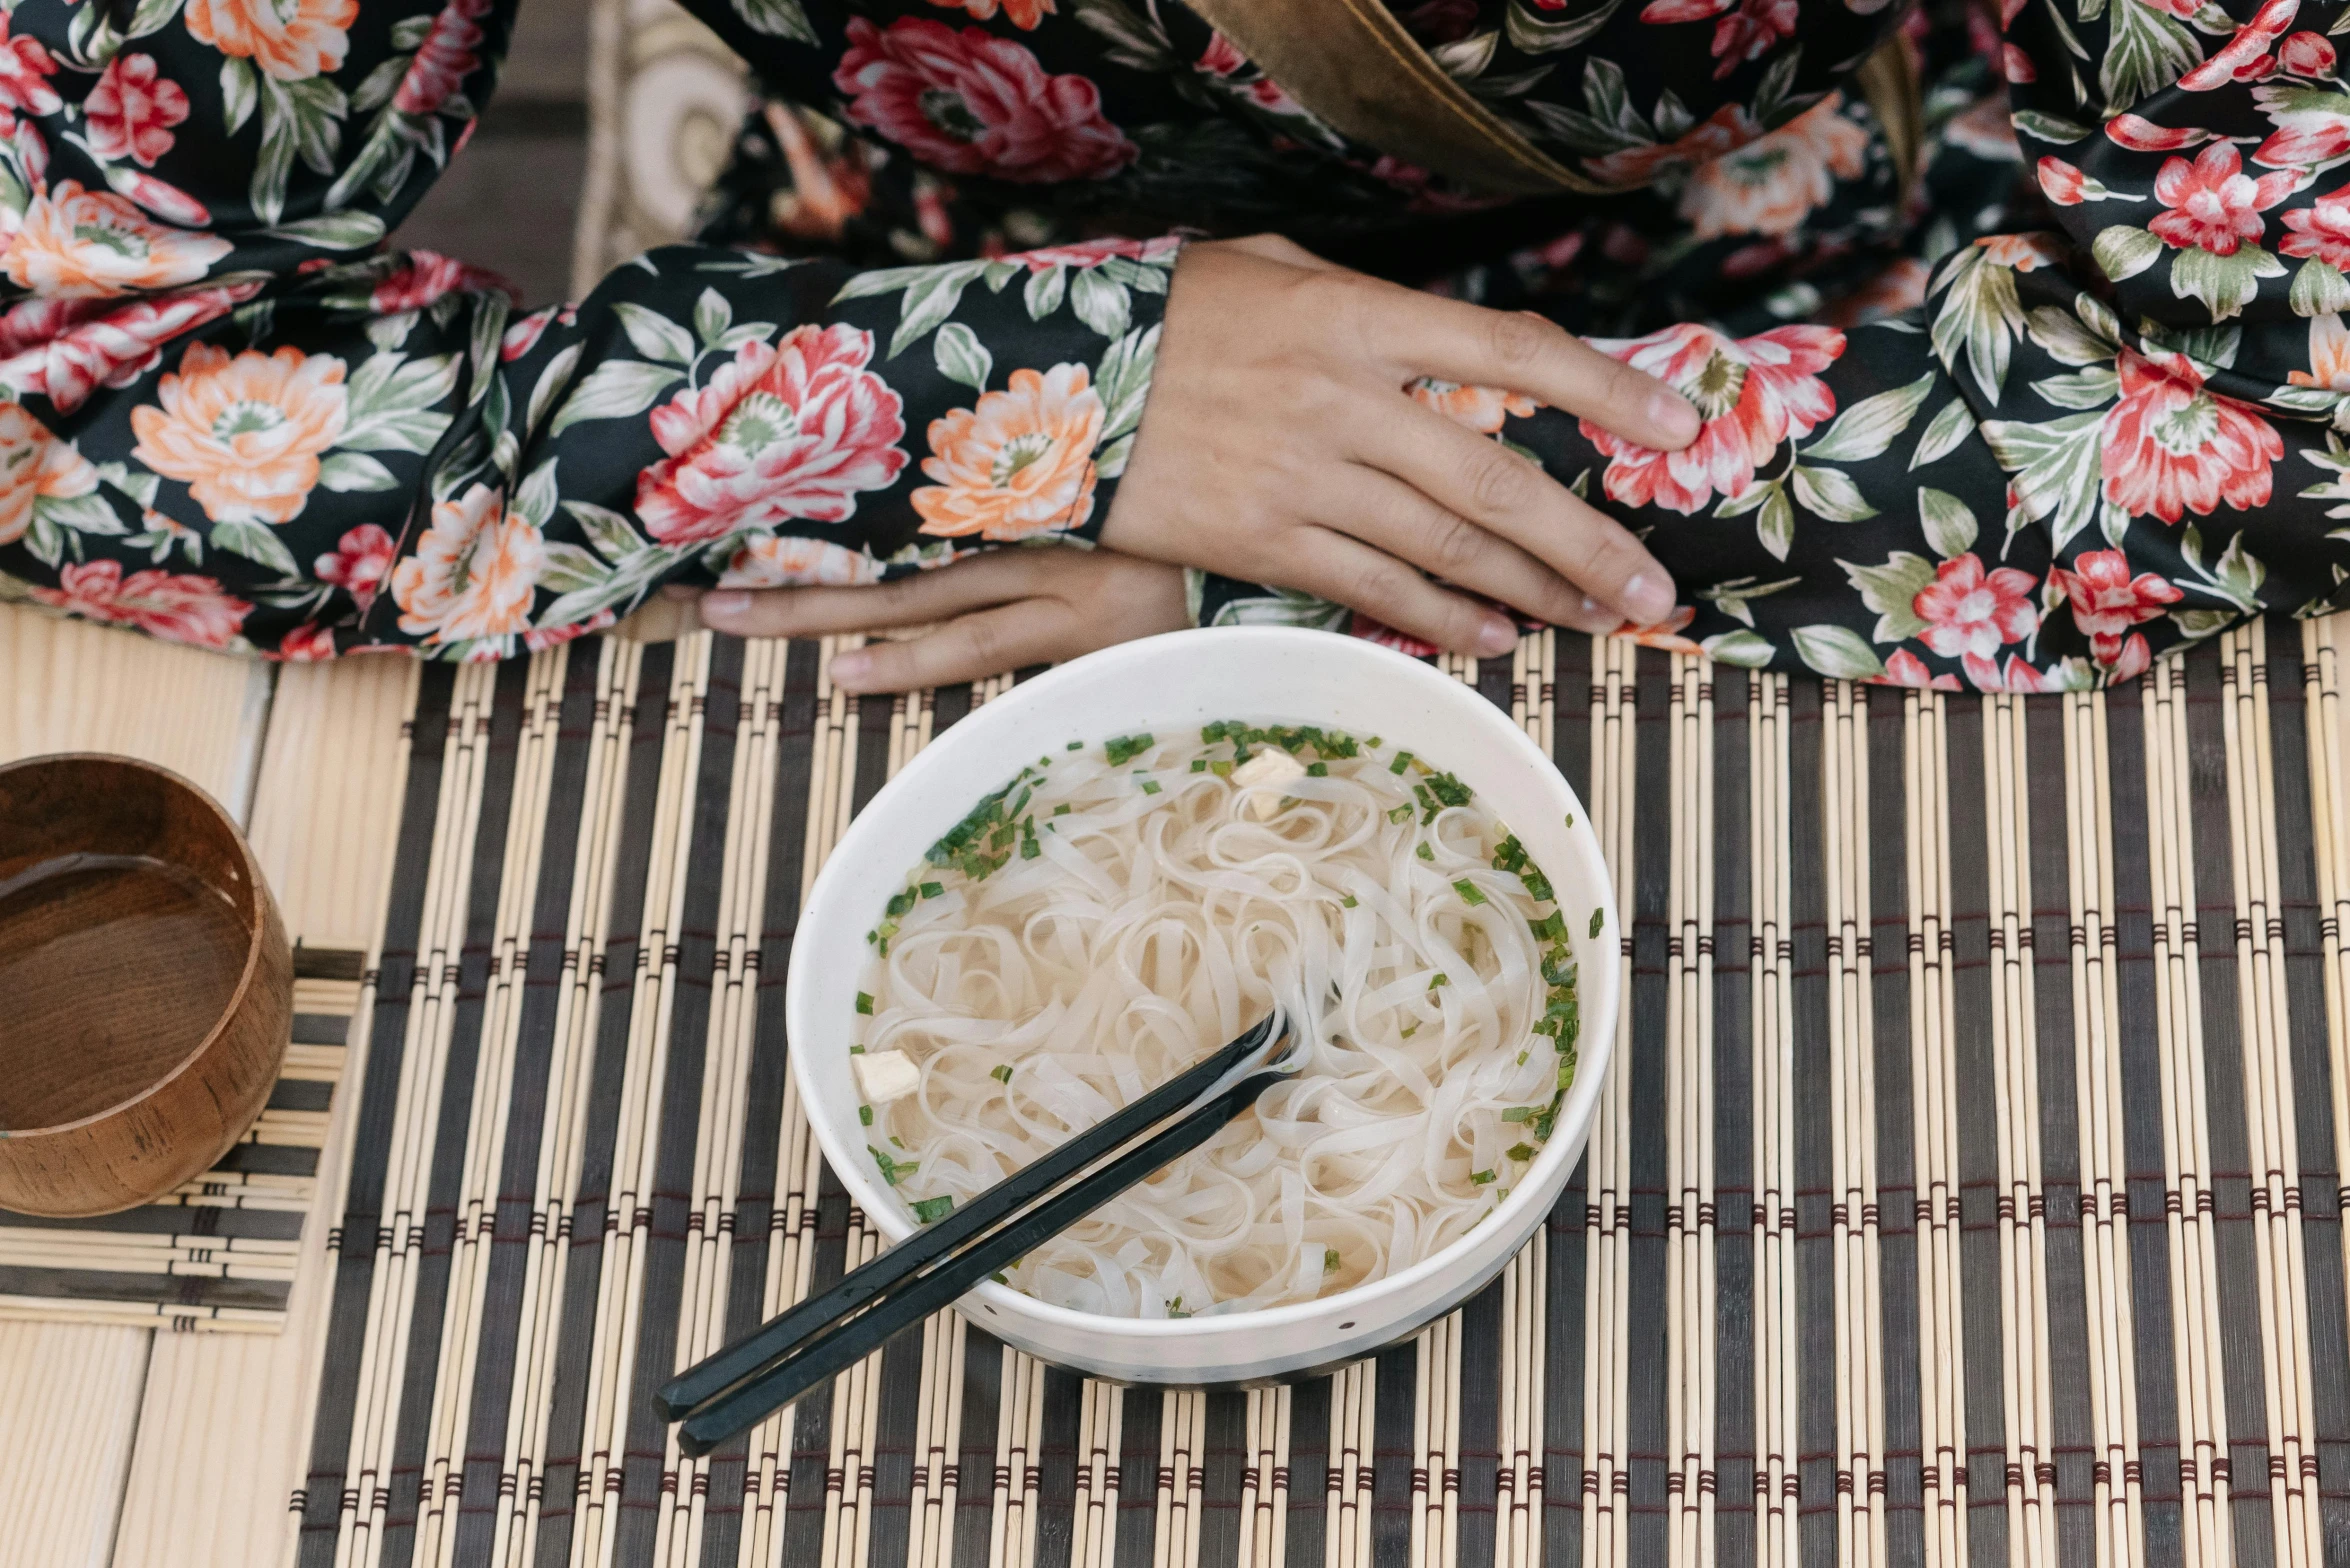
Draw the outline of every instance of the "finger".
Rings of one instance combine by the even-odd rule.
[[[877,642],[833,656],[829,673],[834,683],[852,692],[893,692],[973,681],[1090,651],[1073,610],[1059,599],[1041,598],[997,605],[962,616],[925,634],[903,640]]]
[[[1587,419],[1636,444],[1659,450],[1679,450],[1695,439],[1703,424],[1697,410],[1674,389],[1647,373],[1606,355],[1547,319],[1527,312],[1498,311],[1408,290],[1398,290],[1407,303],[1396,311],[1383,351],[1406,380],[1420,374],[1469,385],[1502,387]]]
[[[1495,657],[1514,648],[1519,634],[1508,618],[1462,594],[1437,586],[1411,565],[1344,534],[1311,527],[1293,534],[1295,558],[1281,579],[1318,596],[1355,609],[1413,637],[1458,653]]]
[[[813,586],[754,591],[720,590],[705,595],[699,608],[703,622],[716,629],[745,637],[807,637],[926,624],[1033,593],[1033,568],[1039,563],[1017,559],[1029,552],[995,551],[979,557],[881,584],[854,586]]]
[[[1415,565],[1443,580],[1513,607],[1545,622],[1591,632],[1614,630],[1623,616],[1560,576],[1555,570],[1514,543],[1432,502],[1425,494],[1391,475],[1351,463],[1317,496],[1317,520],[1326,528],[1352,536]]]
[[[1356,460],[1382,468],[1420,491],[1433,502],[1516,543],[1580,589],[1639,625],[1651,624],[1670,616],[1676,600],[1671,578],[1629,531],[1572,494],[1536,464],[1406,398],[1396,397],[1355,426],[1361,446]]]

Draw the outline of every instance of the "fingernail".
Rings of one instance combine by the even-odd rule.
[[[1642,625],[1652,625],[1668,618],[1676,608],[1674,591],[1669,581],[1655,575],[1641,574],[1633,577],[1626,584],[1622,594],[1623,607],[1632,620]]]
[[[1497,656],[1511,651],[1519,640],[1515,627],[1505,619],[1498,617],[1489,617],[1480,629],[1477,638],[1479,652],[1488,656]]]
[[[870,675],[874,657],[867,651],[859,649],[844,651],[835,655],[831,661],[830,672],[835,684],[852,685]]]
[[[1581,601],[1581,615],[1586,624],[1597,625],[1603,623],[1612,624],[1621,620],[1620,614],[1593,597],[1586,594]]]
[[[1660,429],[1672,439],[1685,443],[1696,438],[1703,423],[1694,407],[1675,393],[1661,390],[1652,395],[1649,407],[1651,418]]]
[[[706,619],[721,621],[734,619],[750,612],[752,596],[746,591],[714,591],[704,596],[701,605],[701,612]]]

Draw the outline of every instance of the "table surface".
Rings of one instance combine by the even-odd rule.
[[[326,1269],[302,1268],[284,1335],[175,1335],[142,1328],[0,1321],[0,1522],[0,1568],[276,1563],[288,1543],[288,1503],[303,1459],[295,1447],[313,1391]],[[367,948],[390,868],[388,834],[367,827],[390,819],[397,789],[396,750],[416,666],[400,658],[279,669],[0,605],[0,762],[60,750],[104,750],[170,766],[212,793],[245,823],[296,939],[317,946]],[[323,1170],[340,1165],[349,1096],[340,1096]],[[326,1225],[313,1221],[303,1246],[324,1251]]]

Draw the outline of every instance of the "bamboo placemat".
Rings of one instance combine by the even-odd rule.
[[[304,947],[295,949],[292,1037],[279,1079],[255,1125],[212,1169],[150,1205],[104,1217],[50,1220],[0,1210],[0,1320],[119,1324],[184,1332],[276,1332],[285,1324],[305,1224],[315,1205],[322,1150],[344,1064],[365,954]]]
[[[1529,639],[1511,660],[1450,664],[1550,748],[1603,828],[1628,922],[1620,1059],[1581,1170],[1543,1234],[1469,1307],[1374,1361],[1287,1389],[1211,1394],[1103,1386],[1038,1364],[946,1315],[707,1462],[680,1461],[645,1401],[670,1370],[872,1254],[878,1239],[824,1168],[793,1101],[778,1004],[800,897],[854,809],[910,754],[1004,684],[860,704],[824,679],[830,645],[577,643],[507,667],[425,668],[416,684],[390,894],[354,1029],[355,1135],[289,1556],[325,1564],[820,1564],[827,1568],[1211,1568],[1253,1563],[2293,1563],[2339,1560],[2349,1527],[2350,1361],[2337,1148],[2350,1131],[2341,904],[2350,896],[2350,737],[2335,624],[2241,632],[2120,692],[2034,700],[1820,686],[1565,636]]]

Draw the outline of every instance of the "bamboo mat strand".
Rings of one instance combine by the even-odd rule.
[[[2337,1151],[2350,1144],[2341,905],[2350,898],[2350,769],[2334,627],[2236,633],[2122,691],[2039,700],[1821,687],[1568,636],[1532,638],[1508,661],[1446,661],[1554,753],[1583,791],[1619,885],[1618,963],[1630,1004],[1583,1167],[1553,1222],[1479,1299],[1375,1359],[1287,1389],[1124,1390],[1051,1370],[947,1315],[708,1460],[683,1462],[643,1406],[660,1377],[872,1254],[879,1240],[824,1168],[794,1101],[776,1007],[800,899],[857,807],[936,733],[1011,684],[863,702],[831,688],[824,669],[845,645],[580,643],[507,667],[404,670],[392,699],[410,726],[369,806],[319,806],[346,837],[383,843],[378,891],[294,864],[309,929],[359,953],[343,1108],[281,1107],[262,1138],[327,1139],[334,1231],[310,1250],[219,1247],[294,1291],[309,1433],[283,1554],[298,1564],[806,1564],[834,1568],[1101,1568],[1575,1562],[2323,1562],[2350,1519],[2324,1468],[2350,1433],[2350,1329]],[[20,1491],[38,1540],[69,1540],[100,1488],[134,1478],[117,1561],[249,1562],[274,1555],[197,1463],[164,1463],[206,1403],[266,1410],[181,1335],[149,1425],[79,1492]],[[285,790],[197,724],[154,733],[228,782],[254,777],[258,842]],[[7,1245],[1,1267],[75,1240],[144,1270],[198,1265],[184,1241],[115,1232]],[[257,711],[242,670],[214,701],[316,751],[327,731],[312,697]],[[96,1363],[0,1395],[21,1423],[104,1380]],[[238,1202],[294,1201],[256,1174]]]

